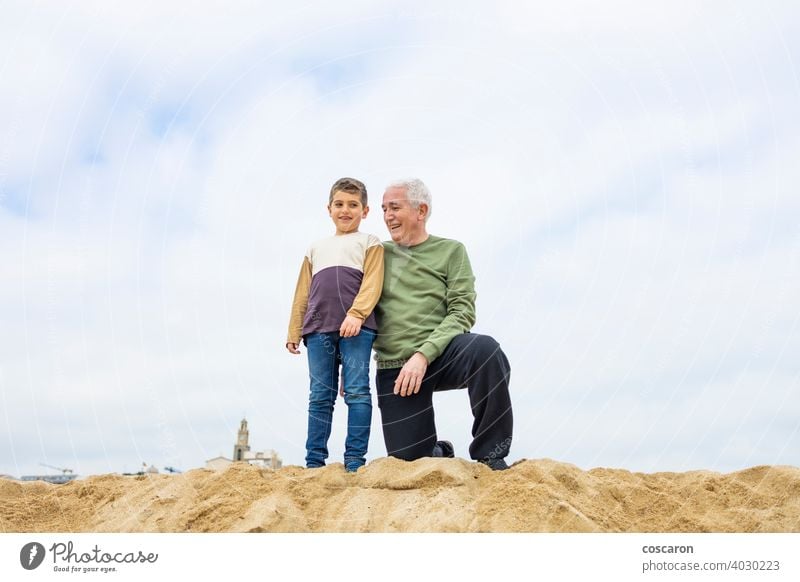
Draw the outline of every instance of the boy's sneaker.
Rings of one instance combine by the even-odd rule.
[[[509,468],[509,467],[503,458],[487,458],[477,461],[483,464],[495,471],[505,470]]]
[[[437,441],[433,449],[432,457],[455,458],[453,444],[449,441],[443,440],[441,441]]]
[[[358,463],[351,463],[346,465],[345,464],[345,468],[346,472],[353,473],[357,472],[358,469],[365,465]]]

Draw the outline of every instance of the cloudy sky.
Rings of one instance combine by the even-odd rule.
[[[296,275],[308,242],[334,232],[325,208],[329,186],[341,175],[357,176],[368,185],[373,209],[361,229],[388,239],[380,214],[382,188],[395,177],[420,176],[435,196],[429,231],[465,242],[477,276],[479,332],[494,335],[510,356],[516,425],[510,460],[548,457],[587,468],[605,466],[641,471],[705,469],[729,471],[760,464],[800,464],[800,79],[800,9],[792,2],[527,3],[421,2],[258,2],[20,2],[3,2],[0,39],[0,474],[46,473],[43,463],[85,474],[138,470],[143,463],[191,469],[220,454],[230,456],[240,419],[249,419],[252,449],[276,449],[289,465],[303,462],[308,381],[305,356],[291,356],[283,347]],[[466,458],[471,420],[464,391],[435,397],[438,431]],[[342,461],[346,407],[337,404],[331,461]],[[385,456],[376,407],[369,459]]]

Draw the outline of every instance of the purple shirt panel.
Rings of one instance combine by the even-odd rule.
[[[302,334],[338,332],[347,312],[352,306],[355,298],[360,290],[363,274],[360,270],[343,266],[333,266],[321,270],[312,277],[309,293],[307,309],[303,323]],[[366,319],[362,325],[373,330],[377,329],[374,311]]]

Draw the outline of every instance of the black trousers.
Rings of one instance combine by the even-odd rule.
[[[509,392],[510,366],[498,343],[489,336],[467,333],[455,337],[441,355],[428,367],[419,392],[414,395],[402,397],[393,393],[394,384],[401,368],[377,369],[378,404],[381,414],[384,438],[388,455],[407,460],[431,456],[437,439],[432,398],[434,392],[467,387],[474,420],[472,430],[473,440],[469,448],[471,458],[477,460],[506,457],[512,441],[513,419]]]

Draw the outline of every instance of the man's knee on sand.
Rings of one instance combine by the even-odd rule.
[[[389,438],[385,439],[387,447],[387,454],[392,457],[407,461],[413,461],[422,458],[432,456],[436,440],[435,434],[429,437],[410,443],[405,439],[396,439]],[[396,442],[402,440],[406,442]]]

